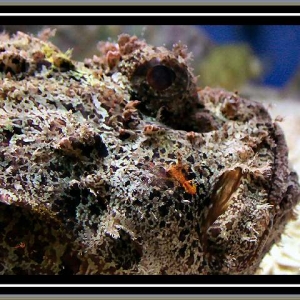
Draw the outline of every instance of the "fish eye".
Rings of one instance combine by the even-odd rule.
[[[158,91],[162,91],[170,87],[175,80],[176,76],[173,70],[163,65],[159,65],[152,67],[148,70],[147,75],[147,79],[148,83],[154,90]]]

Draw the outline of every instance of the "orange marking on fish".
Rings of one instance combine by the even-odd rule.
[[[21,248],[25,248],[26,246],[24,242],[22,242],[20,243],[14,247],[16,249]]]
[[[184,169],[186,169],[186,166],[183,165],[181,159],[182,158],[178,158],[178,163],[169,167],[167,171],[167,174],[171,177],[178,181],[185,190],[188,193],[192,195],[196,194],[196,185],[192,183],[192,180],[187,180],[183,172]]]

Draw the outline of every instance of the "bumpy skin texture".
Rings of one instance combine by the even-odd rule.
[[[285,224],[292,216],[292,211],[299,198],[298,176],[288,168],[287,147],[281,130],[261,104],[241,98],[236,94],[208,88],[197,89],[196,80],[188,64],[189,57],[184,46],[176,44],[172,52],[162,47],[155,48],[134,37],[121,35],[117,43],[100,43],[101,56],[86,60],[85,64],[73,61],[48,41],[19,33],[12,37],[1,35],[0,67],[2,76],[0,90],[0,225],[0,274],[253,274],[264,255],[279,236]]]

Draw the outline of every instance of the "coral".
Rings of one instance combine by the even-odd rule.
[[[19,32],[13,36],[1,35],[0,140],[0,222],[2,230],[0,236],[0,274],[253,274],[264,256],[279,237],[287,221],[292,217],[293,209],[299,199],[299,187],[296,173],[289,169],[287,157],[288,151],[282,131],[261,104],[219,89],[198,89],[184,45],[175,45],[173,50],[152,46],[134,36],[120,35],[117,43],[108,42],[99,44],[100,55],[87,59],[83,63],[72,60],[70,51],[63,53],[49,41]]]
[[[247,83],[252,80],[258,80],[262,73],[262,64],[257,57],[254,56],[250,47],[246,44],[229,44],[227,45],[217,46],[210,51],[207,56],[205,56],[200,64],[199,71],[201,75],[200,78],[200,84],[204,86],[217,87],[221,87],[230,90],[234,90],[242,88]]]

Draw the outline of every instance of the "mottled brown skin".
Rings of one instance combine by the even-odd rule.
[[[154,47],[126,34],[120,36],[117,43],[100,43],[101,56],[85,60],[84,64],[71,60],[50,43],[21,33],[11,37],[0,35],[1,46],[0,59],[1,74],[0,91],[0,243],[0,274],[253,274],[264,255],[280,236],[284,226],[292,216],[293,208],[299,200],[299,188],[297,176],[288,166],[288,151],[282,131],[261,104],[241,98],[236,94],[216,89],[199,89],[189,64],[186,48],[177,44],[172,51],[159,47]]]

